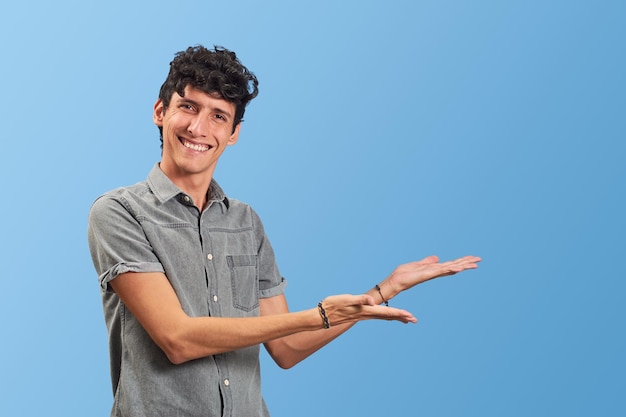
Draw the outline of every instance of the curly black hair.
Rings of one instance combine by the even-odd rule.
[[[160,89],[159,95],[165,111],[168,107],[174,91],[184,97],[184,90],[188,85],[212,95],[216,94],[223,99],[234,104],[236,109],[234,118],[233,129],[242,121],[246,106],[258,93],[258,81],[255,75],[251,72],[240,62],[235,53],[219,46],[215,46],[212,50],[200,45],[176,53],[174,58],[170,65],[169,74]],[[159,129],[162,136],[162,128]]]

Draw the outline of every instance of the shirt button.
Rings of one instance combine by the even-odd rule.
[[[210,252],[207,256],[207,258],[209,261],[213,259],[213,256]]]
[[[217,295],[216,294],[215,296],[214,294],[213,299],[216,303],[218,299]]]
[[[230,383],[228,379],[225,379],[224,381],[224,385],[227,386],[229,386]]]
[[[184,198],[183,198],[185,202],[189,203],[190,201],[190,197],[186,195],[185,194]]]

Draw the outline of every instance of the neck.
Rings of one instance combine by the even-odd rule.
[[[197,208],[201,211],[207,203],[207,195],[212,179],[212,171],[209,173],[206,171],[200,174],[194,174],[175,172],[177,171],[171,172],[167,168],[160,164],[161,169],[165,174],[175,185],[192,198]]]

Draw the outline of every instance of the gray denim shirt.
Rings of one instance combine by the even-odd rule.
[[[285,282],[279,272],[272,249],[259,218],[250,206],[226,197],[214,180],[209,189],[207,207],[200,213],[189,196],[176,187],[156,164],[146,181],[106,193],[94,202],[89,215],[88,238],[92,257],[101,285],[105,319],[109,335],[110,361],[114,400],[111,416],[153,417],[196,416],[232,416],[237,417],[270,416],[261,395],[259,345],[175,365],[171,363],[109,286],[109,282],[124,272],[164,272],[171,283],[185,311],[189,316],[250,317],[259,315],[259,299],[283,293]]]

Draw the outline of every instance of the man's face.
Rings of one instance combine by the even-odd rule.
[[[188,85],[184,91],[184,98],[175,92],[167,109],[163,109],[163,104],[160,99],[155,103],[153,115],[154,124],[162,128],[163,144],[162,160],[160,166],[164,173],[175,182],[179,179],[187,179],[194,176],[211,178],[216,165],[219,158],[227,146],[236,143],[239,133],[240,123],[233,131],[233,124],[235,113],[235,105],[220,98],[214,97]]]

